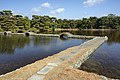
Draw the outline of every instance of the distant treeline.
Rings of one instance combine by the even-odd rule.
[[[6,31],[19,32],[30,31],[37,32],[53,30],[54,31],[56,29],[76,29],[74,28],[79,29],[120,29],[120,16],[116,16],[115,14],[108,14],[108,16],[104,16],[99,18],[95,17],[84,18],[82,19],[75,20],[59,19],[55,18],[57,17],[42,16],[36,15],[32,15],[32,19],[31,20],[26,16],[23,17],[22,15],[13,15],[12,11],[10,10],[2,10],[4,11],[0,11],[0,31]]]

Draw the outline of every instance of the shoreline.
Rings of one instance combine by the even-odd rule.
[[[79,29],[75,28],[77,29],[55,29],[55,31],[79,31]]]
[[[55,29],[55,31],[117,31],[117,29],[80,29],[74,28],[76,29]],[[20,33],[14,32],[16,33],[11,33],[14,34],[23,34],[25,33]],[[7,31],[2,31],[4,32],[0,32],[0,34],[2,34]],[[38,34],[42,34],[44,33],[40,33]],[[44,34],[46,34],[45,32]],[[36,32],[36,34],[37,34],[37,33]]]
[[[82,30],[85,31],[115,31],[117,29],[82,29],[81,32]]]
[[[55,29],[55,31],[114,31],[118,29],[80,29],[74,28],[76,29]]]

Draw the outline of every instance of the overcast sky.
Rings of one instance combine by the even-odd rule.
[[[80,19],[84,17],[95,16],[99,17],[102,16],[112,13],[118,15],[120,15],[120,0],[0,0],[0,10],[5,10],[5,9],[9,10],[8,9],[12,10],[14,14],[22,14],[22,15],[31,17],[33,15],[31,14],[43,15],[56,16],[54,17],[65,19],[63,18],[70,19],[76,19],[80,18]]]

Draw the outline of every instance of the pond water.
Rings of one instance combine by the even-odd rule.
[[[33,36],[25,37],[27,36],[17,35],[10,35],[8,36],[0,35],[0,75],[14,70],[26,65],[34,62],[38,60],[42,59],[46,57],[57,53],[70,47],[74,46],[79,45],[85,41],[86,40],[76,39],[68,39],[66,40],[55,37],[47,37]]]

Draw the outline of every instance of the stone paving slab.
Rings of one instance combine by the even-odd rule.
[[[58,66],[58,63],[49,63],[46,65],[50,66],[54,66],[54,67]]]
[[[42,75],[40,74],[44,75],[48,73],[48,72],[54,68],[55,67],[51,66],[48,65],[44,67],[44,68],[37,72],[37,74],[39,74]]]
[[[29,80],[43,80],[45,76],[43,75],[34,74],[33,76],[28,79]]]

